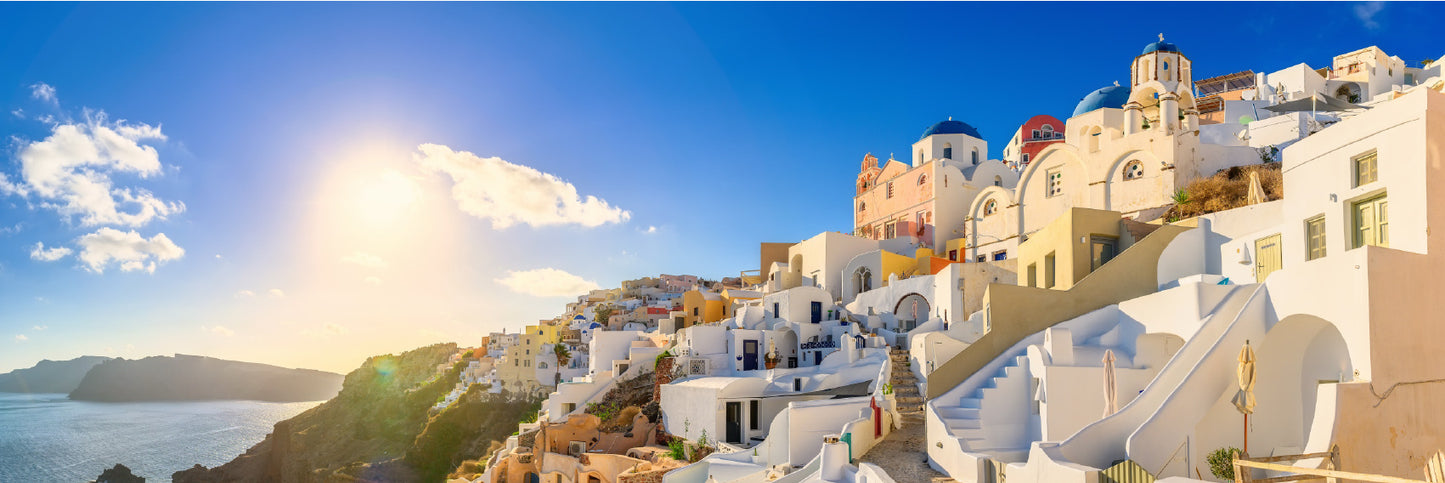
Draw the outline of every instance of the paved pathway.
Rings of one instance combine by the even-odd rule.
[[[934,470],[927,464],[923,399],[917,388],[917,378],[909,371],[907,351],[895,350],[890,355],[893,369],[889,379],[893,387],[903,427],[892,432],[865,454],[859,461],[877,465],[898,483],[952,483],[953,480]]]

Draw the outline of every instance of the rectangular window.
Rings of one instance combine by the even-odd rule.
[[[1040,131],[1036,129],[1032,131],[1032,139],[1040,139]]]
[[[994,261],[1001,261],[1006,259],[1006,250],[1002,250],[995,252],[992,256]]]
[[[1307,254],[1307,260],[1312,260],[1324,257],[1326,253],[1325,226],[1325,220],[1323,214],[1306,220]]]
[[[1043,288],[1052,288],[1055,286],[1056,278],[1055,270],[1056,272],[1055,253],[1051,252],[1045,256],[1044,263],[1044,284]]]
[[[760,402],[757,400],[751,400],[749,403],[749,428],[752,430],[756,430],[760,429]]]
[[[1026,278],[1027,286],[1032,287],[1037,287],[1037,264],[1029,264],[1026,271],[1027,273]]]
[[[1354,158],[1353,162],[1355,170],[1354,186],[1358,187],[1378,180],[1377,164],[1377,152],[1373,151],[1371,152]]]
[[[1382,194],[1353,204],[1354,225],[1354,248],[1370,245],[1389,247],[1388,218],[1388,209],[1386,196]]]
[[[1050,197],[1057,196],[1062,194],[1062,175],[1061,170],[1056,169],[1046,171],[1047,187],[1047,196]]]
[[[948,255],[948,259],[951,261],[957,261],[957,250],[955,249],[953,250],[949,250]]]
[[[1117,243],[1115,239],[1107,237],[1091,237],[1091,272],[1098,269],[1104,264],[1111,260],[1116,255],[1117,249]]]
[[[884,239],[890,239],[896,237],[896,227],[894,223],[888,223],[884,225]]]
[[[891,199],[894,194],[894,183],[891,181],[887,183],[886,190],[886,198]]]
[[[977,255],[976,258],[976,262],[983,262],[987,261],[987,255]]]

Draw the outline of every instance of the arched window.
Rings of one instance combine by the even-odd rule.
[[[951,143],[945,143],[943,151],[943,158],[951,160],[952,158],[952,148]]]
[[[917,162],[920,164],[924,162],[925,159],[923,150],[920,149],[917,156],[918,160]]]
[[[1042,134],[1042,138],[1049,139],[1053,137],[1053,127],[1048,124],[1044,124],[1041,128]]]
[[[858,212],[863,213],[866,209],[866,202],[860,201],[857,208]]]
[[[860,267],[855,273],[855,285],[858,289],[858,293],[866,292],[872,290],[872,277],[871,270],[867,267]]]
[[[1143,169],[1141,161],[1134,160],[1127,163],[1123,171],[1123,178],[1126,180],[1130,180],[1139,179],[1143,174]]]
[[[998,186],[1001,187],[1002,185],[1002,179],[1000,175],[996,175],[994,181],[994,186]]]
[[[920,185],[924,185],[927,180],[927,174],[925,173],[926,174],[921,174],[918,178],[917,184]]]
[[[983,216],[987,216],[991,215],[995,213],[997,209],[997,201],[992,199],[987,201],[984,205],[983,210]]]
[[[1161,63],[1163,75],[1163,81],[1168,81],[1172,80],[1171,75],[1170,66],[1167,60]]]
[[[980,154],[977,148],[974,148],[972,152],[972,164],[977,165],[980,160]]]

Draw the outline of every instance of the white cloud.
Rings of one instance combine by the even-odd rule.
[[[104,269],[113,263],[118,263],[121,271],[133,271],[142,270],[153,274],[158,263],[181,258],[185,251],[162,233],[147,240],[135,231],[123,232],[110,228],[102,228],[95,232],[82,236],[76,241],[81,250],[78,256],[88,270],[97,273],[103,273]]]
[[[56,261],[71,254],[72,249],[64,247],[56,247],[46,248],[42,242],[37,242],[34,246],[30,253],[31,259],[39,261],[51,262]]]
[[[13,110],[12,109],[11,114],[15,117],[21,119],[25,119],[25,115],[23,109],[17,108]]]
[[[235,296],[239,298],[245,298],[254,297],[255,293],[250,290],[239,290]]]
[[[655,226],[651,226],[651,225],[646,228],[645,233],[650,234],[654,234],[658,232],[658,228]]]
[[[269,295],[274,298],[284,298],[286,295],[282,290],[273,288],[268,291]]]
[[[48,325],[36,325],[32,327],[32,330],[37,331],[43,331],[47,329],[48,329]]]
[[[111,178],[114,173],[133,174],[143,179],[160,174],[163,169],[156,149],[142,141],[167,139],[158,126],[108,121],[104,112],[89,114],[84,122],[53,125],[51,135],[41,141],[23,143],[17,155],[21,166],[20,179],[13,182],[0,176],[0,192],[38,198],[42,207],[52,209],[68,220],[78,219],[82,226],[115,225],[135,227],[185,211],[184,203],[164,201],[146,189],[115,186]]]
[[[364,278],[363,282],[373,285],[378,285],[382,284],[382,280],[378,277],[374,276],[369,276]]]
[[[362,266],[367,268],[380,269],[387,267],[387,263],[379,257],[360,251],[355,251],[354,253],[341,259],[344,263],[350,263]]]
[[[537,269],[521,271],[507,271],[506,277],[494,280],[515,292],[541,297],[563,297],[574,296],[601,288],[598,284],[561,270],[550,268]]]
[[[311,328],[305,329],[300,332],[301,335],[311,337],[328,338],[334,336],[346,335],[350,331],[343,326],[333,323],[325,323],[321,329]]]
[[[630,213],[594,196],[580,197],[575,186],[551,174],[526,166],[511,163],[497,157],[483,158],[467,151],[457,152],[446,146],[431,144],[422,144],[413,159],[428,171],[446,173],[453,181],[452,195],[461,210],[478,218],[490,220],[493,228],[502,229],[521,223],[535,227],[572,224],[594,227],[609,223],[620,223],[630,219]]]
[[[216,254],[215,253],[214,258],[219,260],[224,258],[219,254]]]
[[[213,333],[218,334],[226,337],[230,337],[234,336],[235,332],[227,327],[217,325],[208,329]]]
[[[1384,3],[1380,1],[1371,1],[1354,5],[1354,14],[1361,23],[1363,27],[1369,30],[1376,30],[1381,26],[1375,18],[1385,7]]]
[[[17,334],[14,338],[16,342],[25,342],[29,340],[29,338],[23,334]]]
[[[58,104],[58,99],[56,95],[56,90],[54,87],[44,83],[37,83],[30,86],[31,94],[34,99],[40,100],[54,104]]]

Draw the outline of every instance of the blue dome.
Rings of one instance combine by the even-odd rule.
[[[1158,51],[1161,52],[1179,52],[1179,51],[1176,45],[1165,41],[1160,41],[1154,42],[1147,45],[1145,47],[1140,55],[1142,55]]]
[[[981,135],[975,128],[964,122],[951,119],[934,124],[926,130],[920,138],[921,141],[931,135],[940,134],[964,134],[978,139],[982,139]]]
[[[1130,89],[1126,86],[1114,85],[1095,90],[1082,99],[1075,109],[1071,117],[1076,116],[1102,108],[1122,108],[1129,100]]]

